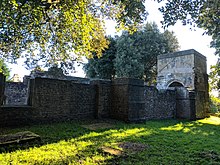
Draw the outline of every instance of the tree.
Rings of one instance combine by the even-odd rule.
[[[166,31],[162,34],[155,23],[148,23],[142,27],[138,29],[138,31],[132,34],[126,31],[123,32],[121,36],[111,39],[109,48],[104,52],[101,58],[90,59],[86,65],[85,70],[88,77],[108,78],[117,77],[124,77],[143,78],[147,82],[152,83],[156,78],[156,68],[157,56],[162,54],[176,51],[179,49],[179,45],[176,37],[175,37],[173,32]]]
[[[211,43],[211,47],[214,47],[216,50],[216,54],[220,55],[220,22],[219,24],[220,18],[220,4],[219,0],[169,0],[168,3],[166,0],[156,0],[159,2],[167,2],[167,3],[159,9],[162,12],[164,20],[162,22],[164,27],[169,27],[167,26],[174,25],[178,20],[182,20],[183,25],[189,24],[193,26],[194,27],[198,27],[204,29],[206,34],[211,35],[213,40]]]
[[[60,62],[70,63],[84,56],[91,58],[94,53],[99,57],[101,56],[103,50],[108,47],[108,42],[105,37],[104,26],[104,19],[111,19],[117,21],[117,29],[128,29],[133,30],[146,19],[147,13],[143,4],[145,0],[94,0],[42,0],[2,0],[0,6],[0,58],[4,58],[11,59],[12,62],[21,57],[25,57],[27,66],[38,65],[43,63],[47,66],[51,66]]]
[[[163,54],[173,52],[178,50],[179,46],[178,41],[173,32],[166,31],[162,34],[155,23],[147,23],[146,25],[133,34],[125,33],[122,34],[117,43],[117,50],[116,57],[114,65],[115,65],[116,75],[120,77],[124,77],[143,78],[147,82],[151,83],[155,82],[156,76],[156,70],[157,56]]]
[[[217,65],[212,65],[210,69],[211,69],[210,73],[209,74],[209,85],[211,90],[215,90],[219,92],[220,90],[220,60],[218,60],[216,64]]]
[[[196,26],[205,30],[205,34],[212,36],[212,40],[210,44],[216,51],[215,52],[216,55],[220,56],[220,1],[218,0],[169,0],[166,4],[159,9],[162,12],[164,20],[162,22],[164,27],[169,27],[167,26],[174,25],[178,20],[182,20],[183,25],[189,24],[194,27],[196,27]],[[210,79],[211,79],[210,83],[210,87],[216,90],[216,89],[220,90],[220,85],[219,78],[220,74],[219,70],[220,70],[219,60],[216,65],[211,67]],[[156,0],[159,2],[166,1],[164,0]]]
[[[0,59],[0,73],[3,73],[6,77],[6,79],[7,81],[10,75],[10,70],[6,64],[3,59]]]
[[[113,60],[115,59],[116,51],[117,51],[116,46],[116,42],[117,38],[108,37],[109,43],[110,41],[109,47],[105,50],[100,58],[99,58],[96,56],[94,56],[94,58],[88,60],[88,63],[84,65],[84,69],[86,73],[87,77],[92,78],[109,79],[111,79],[115,77],[115,70]]]
[[[139,43],[134,40],[135,36],[134,35],[136,34],[130,35],[128,34],[130,33],[124,32],[117,42],[117,49],[116,58],[114,62],[114,64],[116,72],[117,77],[123,77],[142,78],[144,71],[144,65],[145,64],[141,63],[142,57],[141,51],[135,46],[140,46]]]

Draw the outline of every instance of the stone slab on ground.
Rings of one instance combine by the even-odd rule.
[[[102,152],[108,153],[108,154],[117,156],[121,156],[123,153],[123,151],[118,149],[115,149],[111,147],[101,147]]]
[[[14,134],[0,135],[0,146],[6,146],[12,144],[17,144],[21,143],[28,142],[36,140],[40,140],[40,136],[32,132],[28,131],[23,131],[25,132],[18,132]]]
[[[116,145],[121,149],[116,149],[112,147],[106,146],[101,147],[102,152],[107,153],[111,155],[118,156],[130,154],[133,154],[143,151],[149,147],[148,145],[140,143],[128,142],[123,142],[115,144],[112,146]]]

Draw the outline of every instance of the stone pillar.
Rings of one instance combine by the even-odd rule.
[[[189,95],[190,107],[190,114],[189,119],[192,120],[196,120],[196,108],[195,104],[196,100],[195,93],[196,95],[195,91],[189,91]]]
[[[111,113],[110,113],[112,118],[122,120],[128,122],[139,122],[143,120],[144,120],[145,115],[145,111],[144,94],[144,82],[143,80],[127,78],[120,78],[113,80],[112,93],[112,106]]]
[[[35,83],[35,79],[29,79],[28,82],[28,94],[27,105],[32,106],[34,105],[34,97],[35,97],[34,93],[35,91],[34,92]]]
[[[96,94],[96,108],[95,117],[98,118],[106,118],[110,116],[111,102],[111,81],[109,80],[93,80],[92,79],[91,84],[95,86]]]
[[[4,94],[5,86],[5,77],[1,72],[0,75],[0,105],[4,105],[3,104],[5,98]]]

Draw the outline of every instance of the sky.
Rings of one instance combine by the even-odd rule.
[[[210,65],[212,65],[216,64],[217,60],[217,56],[214,55],[215,49],[211,48],[210,47],[211,37],[206,35],[203,35],[204,31],[201,29],[196,28],[196,31],[194,31],[190,30],[190,26],[183,26],[179,21],[177,24],[171,27],[171,26],[167,29],[174,32],[179,42],[181,48],[179,49],[181,50],[194,49],[202,54],[207,57],[207,62],[208,74],[210,70]],[[163,20],[162,14],[158,11],[158,9],[161,5],[156,2],[152,0],[146,0],[145,4],[146,10],[149,14],[147,20],[147,22],[156,22],[159,28],[163,25],[159,22]],[[14,65],[8,65],[11,70],[11,76],[15,75],[13,74],[19,74],[21,78],[22,77],[29,74],[31,72],[27,70],[24,68],[26,67],[21,64],[23,60],[18,60],[18,65],[12,64]],[[115,23],[112,21],[106,21],[106,31],[107,35],[116,35],[117,33],[114,27]],[[77,72],[72,75],[74,76],[81,77],[85,77],[85,75],[82,69],[82,67],[78,67],[76,71]],[[161,32],[163,32],[163,30],[161,27]]]

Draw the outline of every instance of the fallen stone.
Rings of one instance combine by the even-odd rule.
[[[102,151],[111,155],[117,156],[121,156],[123,153],[123,151],[109,147],[101,147],[101,149]]]
[[[40,140],[40,136],[36,134],[29,131],[25,131],[23,132],[19,132],[14,134],[0,135],[0,146],[2,146],[0,147],[9,145],[14,144],[18,144],[32,141],[39,140]]]
[[[113,147],[115,145],[119,147],[121,149],[116,149],[112,147],[109,147],[105,146],[101,147],[102,152],[107,153],[111,155],[118,156],[124,156],[137,153],[143,151],[148,148],[148,145],[140,143],[126,142],[123,142],[119,143],[114,143]]]

